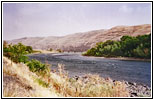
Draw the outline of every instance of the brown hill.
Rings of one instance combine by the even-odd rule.
[[[80,52],[85,51],[90,48],[92,47],[98,42],[109,40],[118,40],[123,36],[125,35],[134,36],[148,34],[152,33],[151,32],[151,25],[149,24],[143,24],[145,25],[127,26],[117,26],[110,29],[103,30],[105,29],[100,30],[88,31],[90,32],[77,33],[65,36],[59,37],[52,36],[46,37],[28,37],[12,40],[7,42],[15,44],[19,42],[23,43],[23,44],[31,46],[36,49],[47,49],[51,48],[56,49],[60,49],[64,51],[73,51]]]

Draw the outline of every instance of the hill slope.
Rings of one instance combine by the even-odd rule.
[[[92,47],[98,42],[109,40],[118,40],[124,35],[136,36],[139,35],[150,34],[151,30],[151,25],[149,24],[143,24],[145,25],[127,26],[117,26],[110,29],[103,30],[105,29],[100,30],[88,31],[90,32],[77,33],[65,36],[59,37],[52,36],[46,37],[28,37],[12,40],[7,42],[15,44],[19,42],[22,42],[23,44],[31,46],[36,49],[47,49],[51,48],[56,49],[61,49],[64,51],[73,51],[80,52],[85,51],[90,48]]]
[[[38,78],[40,78],[37,75],[29,71],[28,67],[24,64],[23,63],[17,64],[13,62],[7,58],[3,56],[3,96],[6,97],[59,97],[63,95],[58,94],[54,88],[52,86],[49,88],[42,87],[42,86],[38,84],[38,82],[34,81]]]

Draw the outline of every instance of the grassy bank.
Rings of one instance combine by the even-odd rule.
[[[74,78],[69,78],[67,74],[63,69],[63,65],[59,64],[58,66],[59,68],[58,72],[50,72],[49,76],[40,76],[34,73],[29,70],[28,66],[22,63],[15,63],[5,57],[3,57],[3,96],[6,97],[54,97],[128,97],[129,93],[124,82],[122,82],[118,81],[114,82],[110,79],[106,79],[102,78],[97,75],[86,75],[84,80],[81,78],[76,79]]]
[[[3,57],[3,96],[6,97],[37,97],[57,97],[61,96],[60,94],[56,93],[56,91],[52,86],[49,88],[42,87],[39,83],[34,80],[41,78],[34,73],[30,71],[28,67],[24,64],[23,63],[19,63],[17,64],[8,59],[9,58]],[[7,76],[8,78],[10,80],[7,80]],[[25,88],[28,87],[30,88]],[[52,88],[52,92],[51,90]]]

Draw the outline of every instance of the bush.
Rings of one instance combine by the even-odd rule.
[[[57,51],[61,53],[62,52],[63,52],[61,49],[57,49]]]
[[[32,59],[32,60],[27,63],[27,67],[28,66],[30,71],[34,72],[38,75],[45,76],[43,75],[48,75],[50,72],[49,66],[45,64],[42,64],[40,61]]]
[[[7,42],[4,41],[3,48],[3,55],[9,58],[13,61],[17,63],[20,62],[24,62],[25,64],[28,60],[29,59],[25,56],[24,55],[34,52],[33,51],[31,46],[26,46],[21,43],[15,44],[16,45],[9,44],[8,46]]]
[[[49,51],[53,51],[52,47],[51,49],[50,47]]]
[[[27,46],[26,49],[27,52],[29,53],[33,53],[33,50],[31,46]]]

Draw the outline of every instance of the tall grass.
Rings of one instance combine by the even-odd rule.
[[[64,66],[60,64],[58,65],[59,69],[59,72],[57,73],[51,73],[50,81],[49,83],[53,85],[53,86],[58,92],[59,93],[66,97],[125,97],[129,96],[128,89],[127,91],[126,86],[124,82],[122,82],[118,81],[114,82],[109,78],[105,79],[98,76],[100,75],[94,75],[90,74],[83,76],[85,77],[80,77],[76,79],[74,78],[69,78],[67,73],[63,70]],[[54,75],[55,74],[57,75]]]
[[[113,82],[112,79],[109,78],[105,79],[98,76],[100,75],[96,75],[88,74],[82,77],[72,78],[68,77],[68,73],[64,70],[64,65],[60,64],[58,64],[58,71],[56,72],[52,72],[48,73],[49,75],[38,76],[38,75],[30,71],[28,67],[24,64],[20,63],[19,64],[11,63],[11,60],[10,60],[5,57],[3,57],[3,73],[7,73],[6,74],[15,76],[19,77],[24,80],[23,82],[31,86],[33,91],[31,95],[28,96],[41,97],[128,97],[129,95],[129,93],[124,82],[120,82],[120,81]],[[10,91],[9,92],[10,88],[3,88],[3,96],[12,96],[10,97],[18,96],[20,95],[15,95],[19,92],[22,92],[20,91],[16,91],[16,89],[14,89],[15,92]]]
[[[11,77],[14,77],[20,80],[18,81],[23,84],[26,84],[32,87],[31,91],[32,92],[24,90],[26,91],[24,92],[19,90],[19,87],[19,86],[16,86],[17,83],[12,80],[11,80],[6,84],[11,84],[9,85],[4,86],[4,80],[6,79],[3,79],[3,96],[6,97],[15,97],[13,96],[21,97],[26,96],[27,98],[26,92],[30,92],[31,93],[27,96],[30,97],[60,97],[62,96],[58,93],[57,93],[55,89],[51,86],[47,88],[42,86],[42,85],[38,84],[40,83],[34,80],[41,78],[34,73],[29,70],[28,66],[24,65],[26,64],[20,63],[17,64],[13,62],[12,61],[5,57],[3,57],[3,74],[5,74]],[[21,88],[23,89],[25,87],[20,87]]]

